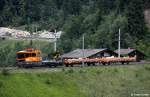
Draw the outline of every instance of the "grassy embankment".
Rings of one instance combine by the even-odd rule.
[[[133,65],[131,66],[127,66],[101,67],[97,67],[76,68],[58,69],[57,71],[53,72],[51,70],[44,73],[40,72],[27,73],[19,72],[12,73],[8,72],[4,72],[0,74],[0,97],[131,97],[131,93],[149,93],[150,95],[150,65]]]

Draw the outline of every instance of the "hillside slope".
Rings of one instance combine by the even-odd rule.
[[[62,53],[66,53],[70,51],[78,48],[82,48],[82,36],[85,35],[85,49],[91,48],[89,49],[98,48],[108,48],[114,50],[118,49],[118,29],[121,28],[121,48],[129,48],[127,47],[135,48],[145,53],[150,58],[150,32],[147,28],[145,24],[144,15],[143,13],[144,9],[144,5],[143,0],[35,0],[19,0],[0,0],[0,26],[10,27],[23,28],[31,32],[34,30],[40,31],[41,30],[46,30],[50,31],[56,29],[64,32],[58,41],[57,45],[57,50]],[[15,52],[24,49],[28,47],[32,47],[28,41],[24,42],[13,42],[0,40],[0,62],[1,62],[0,66],[15,65]],[[44,45],[37,41],[37,47],[43,51],[45,55],[52,51],[53,46]],[[146,19],[149,19],[149,16],[146,15]],[[149,0],[146,0],[147,5]],[[43,36],[47,36],[47,34]]]
[[[58,71],[43,73],[17,73],[13,74],[5,73],[0,74],[0,97],[131,97],[131,95],[136,94],[146,94],[150,93],[150,74],[149,76],[150,70],[150,64],[148,65],[136,65],[128,66],[102,67],[80,68],[81,69],[73,68],[67,69],[62,69],[62,71]]]

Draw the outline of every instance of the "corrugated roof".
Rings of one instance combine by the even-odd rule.
[[[73,51],[66,54],[62,55],[63,58],[83,58],[83,51],[84,53],[84,57],[86,58],[98,53],[99,52],[104,51],[102,50],[107,50],[105,49],[83,49],[85,50],[79,49],[77,49]]]
[[[134,51],[136,49],[120,49],[120,53],[121,55],[125,55],[130,53]],[[118,53],[118,50],[113,51],[117,53]]]

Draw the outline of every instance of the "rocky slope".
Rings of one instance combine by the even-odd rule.
[[[45,31],[34,32],[32,35],[28,32],[27,31],[12,29],[13,28],[0,27],[0,38],[5,39],[25,39],[29,38],[36,39],[55,39],[55,35],[56,35],[56,38],[60,38],[62,31],[59,31],[55,34],[53,32]]]

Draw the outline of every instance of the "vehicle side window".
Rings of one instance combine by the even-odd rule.
[[[36,53],[32,53],[31,55],[32,57],[36,57]]]
[[[24,54],[17,54],[17,58],[24,58]]]
[[[25,58],[30,57],[30,54],[24,54]]]

